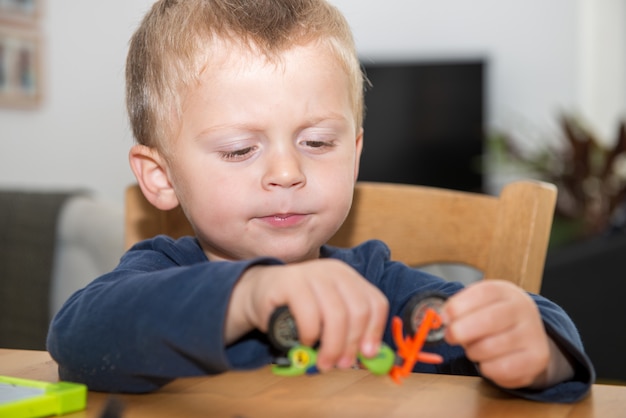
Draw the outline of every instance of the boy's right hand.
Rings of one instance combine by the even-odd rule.
[[[278,306],[287,305],[295,319],[301,343],[310,346],[320,341],[318,353],[317,366],[322,371],[333,367],[348,368],[354,364],[359,353],[372,358],[379,350],[388,314],[388,302],[384,294],[348,265],[338,260],[330,259],[317,259],[300,263],[270,266],[253,266],[245,272],[233,290],[226,321],[226,342],[230,344],[254,328],[266,332],[271,314]]]

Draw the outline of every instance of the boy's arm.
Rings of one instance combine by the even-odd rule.
[[[594,378],[593,368],[583,349],[582,344],[573,323],[558,306],[537,295],[530,295],[506,281],[484,281],[471,286],[451,298],[445,309],[448,326],[446,338],[449,343],[462,345],[469,359],[477,363],[482,375],[504,389],[530,399],[567,402],[579,399],[587,392]]]
[[[168,239],[158,238],[128,252],[114,271],[101,277],[74,294],[52,321],[48,338],[48,350],[59,365],[61,379],[84,382],[93,390],[124,392],[144,392],[154,390],[176,377],[218,373],[233,367],[253,367],[268,363],[271,359],[266,338],[252,333],[237,346],[225,348],[224,324],[229,301],[233,288],[245,270],[258,263],[277,263],[269,258],[243,262],[207,262],[201,251],[192,241],[175,243]],[[236,352],[238,364],[231,364],[230,351]],[[189,259],[186,253],[197,254]]]
[[[552,346],[558,349],[573,371],[573,375],[568,380],[540,389],[527,388],[504,390],[517,396],[532,400],[552,402],[574,402],[586,397],[596,379],[594,366],[585,351],[579,334],[573,322],[562,308],[542,296],[531,294],[540,311],[546,333]]]
[[[555,385],[564,381],[570,380],[574,375],[574,370],[570,361],[566,354],[560,349],[552,339],[548,335],[547,342],[550,361],[545,371],[538,376],[528,387],[528,389],[536,389],[541,390]]]
[[[359,351],[368,357],[378,352],[387,316],[389,303],[380,291],[344,262],[329,259],[284,265],[273,259],[233,262],[208,262],[199,248],[192,240],[173,241],[165,238],[157,238],[132,248],[113,272],[101,277],[73,295],[53,320],[48,339],[48,350],[59,364],[61,378],[85,383],[93,390],[124,392],[143,392],[153,390],[178,377],[218,373],[226,370],[258,367],[270,363],[273,355],[265,331],[270,315],[276,307],[287,304],[293,311],[302,341],[310,344],[321,341],[318,357],[319,369],[352,366]]]

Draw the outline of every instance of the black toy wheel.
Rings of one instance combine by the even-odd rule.
[[[428,308],[432,308],[435,312],[440,313],[443,306],[447,300],[447,295],[439,292],[428,292],[417,294],[412,297],[406,305],[403,315],[403,320],[404,334],[413,335],[419,327],[424,317],[425,312]],[[426,344],[435,344],[443,339],[445,331],[445,327],[443,324],[435,329],[431,329],[426,339]]]
[[[295,321],[287,306],[281,306],[274,311],[270,317],[268,329],[268,337],[272,345],[278,350],[286,353],[291,348],[299,344],[297,328],[296,327]]]

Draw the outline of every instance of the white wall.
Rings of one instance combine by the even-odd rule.
[[[510,1],[488,0],[411,0],[390,0],[368,3],[367,7],[354,0],[334,0],[350,20],[362,57],[374,61],[387,58],[444,59],[459,57],[482,57],[488,61],[488,127],[520,132],[530,140],[542,139],[553,132],[557,115],[563,111],[578,113],[603,137],[614,139],[618,117],[626,117],[626,0],[522,0]]]
[[[88,188],[105,199],[122,203],[123,188],[134,179],[127,164],[127,154],[132,141],[124,106],[124,66],[128,39],[152,1],[148,0],[115,0],[98,2],[78,0],[49,0],[45,5],[42,27],[45,38],[45,97],[40,109],[27,111],[0,110],[0,187],[59,188]]]
[[[599,132],[613,137],[618,116],[625,116],[626,101],[626,0],[437,0],[389,0],[374,2],[358,0],[332,0],[346,15],[353,28],[362,59],[377,61],[387,58],[444,59],[484,57],[488,62],[488,127],[522,131],[551,129],[556,115],[562,110],[581,112]],[[30,111],[0,110],[0,187],[59,188],[79,187],[93,189],[100,197],[121,203],[123,188],[133,180],[127,161],[127,150],[132,143],[124,108],[123,70],[128,39],[152,0],[113,0],[101,2],[74,0],[48,0],[42,23],[46,40],[45,70],[47,83],[44,102],[39,109]]]
[[[617,132],[617,119],[626,117],[626,0],[581,0],[580,21],[581,53],[579,54],[580,88],[580,109],[594,123],[597,133],[602,139],[615,141]]]

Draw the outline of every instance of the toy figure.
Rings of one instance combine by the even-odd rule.
[[[404,320],[396,316],[392,320],[392,332],[394,341],[397,347],[397,352],[387,345],[383,343],[377,355],[368,359],[362,355],[358,356],[359,364],[374,374],[379,375],[389,374],[396,383],[400,384],[402,378],[407,376],[412,371],[415,364],[419,362],[438,364],[443,361],[442,357],[436,354],[422,351],[424,345],[438,342],[444,337],[444,327],[439,312],[446,299],[445,295],[434,293],[430,293],[423,295],[417,295],[409,301],[405,309]],[[277,358],[272,370],[275,374],[285,376],[293,376],[305,374],[313,374],[318,372],[316,365],[317,353],[316,348],[300,345],[295,321],[286,305],[275,311],[271,317],[268,332],[268,337],[276,349],[285,355]],[[408,335],[404,336],[403,328]]]

